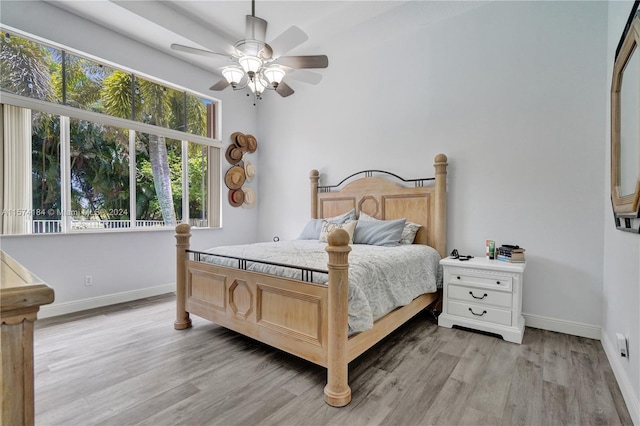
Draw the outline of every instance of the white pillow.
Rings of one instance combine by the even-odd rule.
[[[400,244],[413,244],[416,236],[418,232],[422,225],[416,223],[410,222],[406,222],[405,227],[404,227],[400,241]]]
[[[410,222],[406,222],[400,239],[399,244],[413,244],[416,236],[421,226],[421,225],[416,223]],[[364,221],[377,221],[380,220],[367,214],[361,211],[359,214],[359,220]]]
[[[319,239],[323,221],[327,221],[337,223],[344,223],[351,220],[355,220],[355,209],[351,209],[350,211],[338,216],[322,219],[311,219],[307,224],[297,239],[303,240],[314,239]]]
[[[356,221],[352,221],[340,224],[333,222],[329,222],[323,219],[319,240],[321,242],[328,242],[327,238],[330,232],[336,229],[342,229],[346,231],[349,235],[349,244],[353,244],[353,238],[354,232],[356,225]]]

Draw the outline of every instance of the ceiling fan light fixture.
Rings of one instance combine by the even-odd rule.
[[[268,84],[263,78],[256,78],[248,82],[248,86],[252,92],[259,96],[263,91],[267,88]]]
[[[225,67],[222,71],[222,75],[233,88],[236,88],[239,83],[243,77],[244,73],[242,69],[238,67],[232,66],[230,67]]]
[[[251,0],[252,6],[251,15],[246,15],[245,38],[230,46],[234,49],[233,53],[227,48],[224,53],[174,43],[170,46],[172,50],[198,55],[225,61],[224,65],[218,68],[216,74],[221,73],[222,77],[209,88],[213,91],[221,91],[230,86],[235,90],[242,90],[248,87],[250,91],[246,96],[254,95],[254,100],[259,100],[264,90],[272,90],[282,97],[287,97],[293,94],[294,90],[289,86],[289,77],[312,84],[317,84],[323,76],[303,70],[309,68],[328,68],[328,59],[326,55],[306,55],[282,56],[308,40],[308,35],[296,26],[291,26],[279,35],[268,44],[266,40],[267,21],[255,16],[255,0]],[[294,73],[288,73],[290,69],[302,70]]]
[[[261,59],[255,56],[246,55],[239,58],[238,61],[244,72],[249,73],[256,73],[261,68],[263,63]]]
[[[263,70],[263,75],[271,85],[276,89],[286,74],[284,70],[277,66],[273,65]]]

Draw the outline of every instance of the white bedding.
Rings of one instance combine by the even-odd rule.
[[[441,276],[439,264],[440,256],[436,250],[429,246],[414,244],[388,247],[354,244],[349,255],[349,333],[365,331],[372,328],[374,321],[397,307],[406,305],[419,295],[436,291]],[[217,247],[206,250],[208,252],[249,259],[262,260],[323,270],[327,270],[328,255],[325,250],[326,244],[313,240],[294,240],[279,242]],[[270,265],[248,262],[246,269],[301,280],[301,270],[289,269]],[[203,261],[234,267],[238,267],[238,261],[212,256],[203,256]],[[313,272],[313,283],[326,284],[328,280],[328,274]]]

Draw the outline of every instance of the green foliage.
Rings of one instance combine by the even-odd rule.
[[[0,84],[3,89],[25,96],[55,102],[65,101],[70,106],[205,136],[207,126],[206,107],[203,101],[197,97],[140,78],[120,70],[112,70],[92,61],[49,48],[16,36],[2,33]],[[72,119],[71,124],[71,209],[81,218],[90,219],[99,218],[128,219],[130,193],[129,188],[129,141],[128,130]],[[160,136],[149,142],[149,135],[136,132],[136,201],[137,219],[167,221],[167,214],[162,212],[161,205],[168,199],[177,218],[182,217],[182,153],[180,141],[166,141]],[[32,147],[33,207],[47,212],[47,219],[59,219],[62,212],[60,182],[60,119],[34,110]],[[206,206],[206,187],[202,177],[206,175],[206,158],[202,158],[203,147],[189,143],[189,200],[190,212],[198,217]],[[166,144],[167,160],[154,157],[149,143]],[[158,186],[158,178],[171,180],[168,188]],[[166,170],[166,176],[154,176],[153,170]],[[165,167],[153,167],[159,162],[166,161]],[[118,212],[117,217],[113,217],[112,211]]]
[[[196,218],[201,218],[206,211],[207,195],[206,187],[207,165],[207,159],[206,152],[207,148],[196,144],[189,144],[189,157],[188,161],[189,167],[188,171],[189,179],[189,217]]]
[[[131,87],[132,83],[132,75],[121,71],[114,71],[111,75],[105,78],[101,92],[102,104],[107,114],[118,117],[131,119],[132,114],[132,109],[133,95]]]
[[[43,46],[6,32],[1,32],[0,69],[0,87],[10,92],[32,98],[50,101],[55,101],[51,84],[48,64],[50,63],[52,58],[50,52]]]
[[[99,218],[104,219],[129,219],[129,192],[128,131],[81,120],[71,120],[71,170],[72,210],[78,212],[83,219]]]
[[[41,213],[36,219],[60,219],[59,213],[62,209],[60,186],[60,151],[59,128],[59,119],[40,112],[34,112],[32,118],[34,128],[32,140],[32,191],[33,195],[32,204],[34,210]]]
[[[105,79],[111,74],[111,70],[105,67],[88,60],[69,55],[66,55],[65,71],[66,73],[66,103],[71,106],[87,109],[97,112],[103,112],[101,95],[101,91]]]
[[[190,133],[199,135],[206,136],[207,122],[207,111],[204,102],[200,99],[192,95],[187,94],[186,99],[187,97],[186,111],[188,119],[188,126],[186,131]]]

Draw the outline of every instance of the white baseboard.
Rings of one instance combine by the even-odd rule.
[[[616,348],[612,343],[605,332],[603,331],[600,339],[618,384],[634,425],[640,425],[640,401],[633,388],[628,376],[625,372],[622,362],[625,362],[620,356]]]
[[[526,326],[573,335],[600,340],[602,332],[600,326],[597,326],[583,323],[527,314],[523,314]]]
[[[47,318],[85,310],[126,302],[173,292],[175,291],[175,283],[171,283],[163,285],[102,296],[74,301],[69,302],[57,303],[41,306],[40,310],[38,314],[38,318]]]

